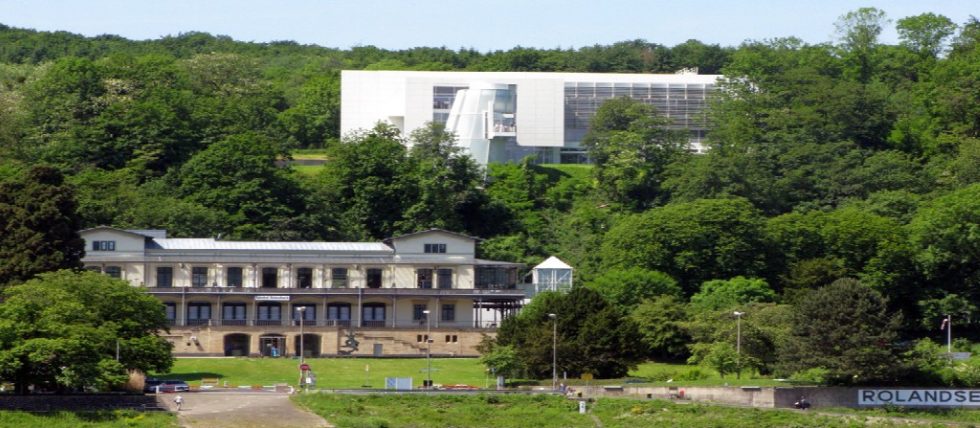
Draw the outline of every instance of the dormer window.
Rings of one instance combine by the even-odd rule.
[[[446,253],[446,243],[425,243],[424,246],[424,253]]]
[[[115,251],[115,241],[92,241],[92,251]]]

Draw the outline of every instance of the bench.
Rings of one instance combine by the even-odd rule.
[[[219,378],[202,378],[201,381],[201,388],[203,389],[207,389],[217,387],[219,383]]]

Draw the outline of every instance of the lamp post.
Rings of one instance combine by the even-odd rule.
[[[305,306],[300,306],[295,309],[299,313],[300,329],[300,360],[301,364],[305,362],[304,341],[304,316],[306,308]]]
[[[736,311],[732,313],[737,317],[737,357],[736,362],[737,372],[736,370],[737,375],[737,379],[740,379],[740,373],[741,369],[740,364],[740,344],[741,340],[740,327],[741,316],[745,313],[743,312]]]
[[[427,373],[427,384],[428,388],[432,388],[431,369],[431,332],[430,311],[426,309],[421,312],[425,315],[427,328],[426,333],[426,345]]]
[[[549,313],[548,317],[553,320],[553,350],[552,373],[552,390],[555,391],[557,386],[557,366],[556,362],[557,338],[557,315],[554,313]]]

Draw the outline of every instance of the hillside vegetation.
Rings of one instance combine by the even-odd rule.
[[[43,163],[57,169],[77,204],[67,203],[81,227],[165,228],[174,237],[222,235],[223,239],[304,240],[376,240],[435,226],[480,236],[479,257],[535,264],[553,254],[574,265],[578,289],[568,296],[546,297],[501,328],[500,341],[485,346],[518,359],[513,369],[532,376],[550,377],[551,307],[565,308],[556,320],[563,343],[558,358],[573,376],[588,372],[614,377],[647,358],[686,360],[732,374],[743,368],[833,383],[914,382],[953,385],[980,385],[980,362],[943,363],[940,322],[951,314],[956,338],[974,339],[980,332],[980,34],[977,19],[958,24],[931,13],[895,20],[901,43],[888,46],[877,38],[889,21],[883,11],[866,7],[840,17],[836,43],[811,45],[794,38],[749,41],[733,48],[692,41],[671,47],[639,40],[567,50],[518,48],[491,52],[427,48],[391,51],[368,46],[342,50],[286,42],[248,43],[197,32],[147,41],[41,32],[0,26],[0,186],[0,230],[19,230],[0,237],[0,254],[33,254],[30,211],[31,197],[59,179],[36,183],[30,170]],[[339,136],[339,69],[375,69],[630,72],[670,72],[689,67],[726,76],[709,107],[708,154],[694,155],[651,107],[625,99],[610,100],[600,108],[585,141],[593,166],[496,164],[483,171],[452,144],[453,137],[434,125],[404,137],[387,125]],[[11,268],[0,256],[0,284],[22,280],[45,268],[29,256]],[[300,148],[320,148],[327,164],[298,171],[281,161]]]

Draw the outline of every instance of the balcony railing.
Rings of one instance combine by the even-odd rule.
[[[211,319],[189,319],[185,321],[187,325],[195,326],[196,325],[207,325],[211,323]]]
[[[269,326],[282,325],[282,320],[277,320],[262,319],[258,320],[255,320],[255,325],[260,326]]]
[[[243,326],[248,325],[248,320],[242,319],[222,319],[220,324],[227,326]]]
[[[320,297],[339,296],[355,296],[359,294],[366,296],[474,296],[491,295],[511,297],[517,299],[524,297],[524,292],[520,286],[512,285],[488,285],[479,285],[475,288],[454,288],[450,289],[405,287],[387,288],[301,288],[209,287],[196,288],[192,287],[146,287],[147,291],[152,294],[169,295],[178,294],[211,295],[219,294],[226,295],[308,295]]]

